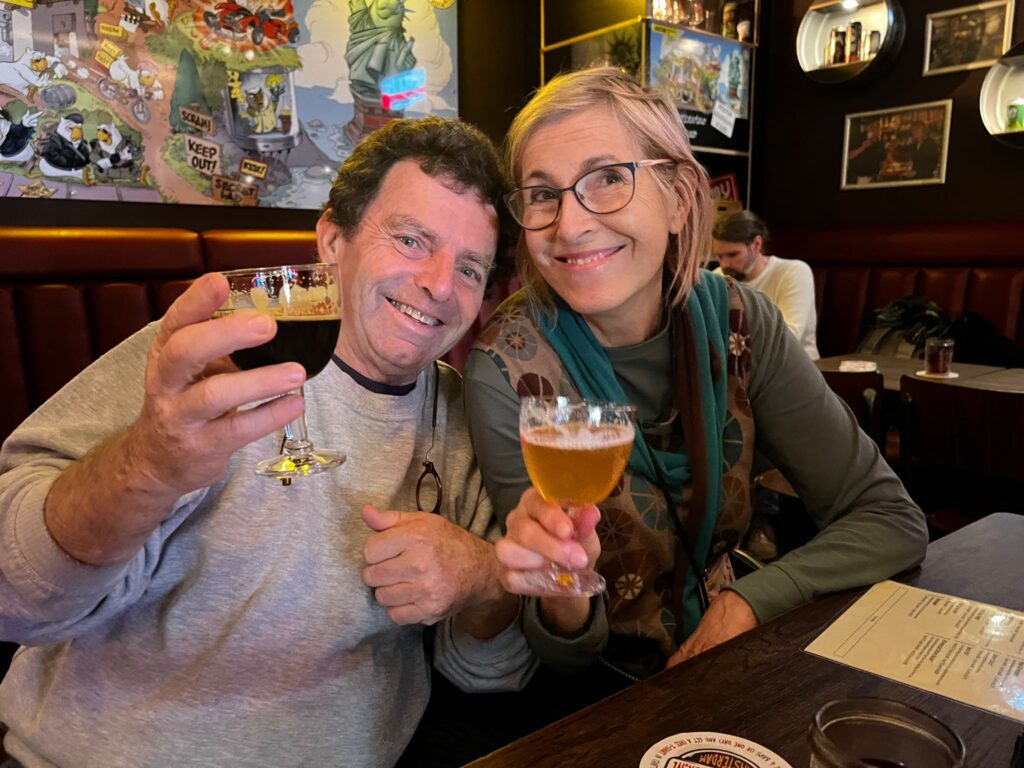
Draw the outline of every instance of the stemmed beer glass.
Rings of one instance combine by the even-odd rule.
[[[286,362],[298,362],[305,368],[307,381],[321,372],[331,359],[337,343],[341,322],[340,282],[336,264],[315,264],[243,269],[223,272],[229,283],[230,291],[227,301],[214,315],[221,316],[239,312],[259,312],[274,317],[278,329],[272,339],[256,347],[238,350],[231,354],[232,361],[243,370]],[[285,438],[280,455],[258,463],[256,473],[271,478],[288,479],[316,474],[341,465],[347,459],[343,453],[327,450],[316,450],[308,437],[305,410],[301,415],[285,427]]]
[[[609,496],[626,467],[634,440],[635,406],[587,401],[570,401],[567,397],[544,398],[531,397],[522,400],[520,412],[520,442],[526,467],[532,482],[544,499],[562,504],[574,520],[577,507],[600,503]],[[526,573],[524,578],[533,587],[561,596],[587,596],[606,591],[605,579],[592,569],[569,570],[550,562],[548,569]]]

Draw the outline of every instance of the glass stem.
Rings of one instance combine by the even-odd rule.
[[[285,439],[283,453],[287,455],[302,454],[308,453],[312,447],[312,443],[308,438],[305,410],[303,409],[299,416],[284,427]],[[302,386],[294,392],[304,399],[304,392]]]

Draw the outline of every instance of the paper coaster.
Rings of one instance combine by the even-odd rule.
[[[919,370],[915,375],[925,378],[942,379],[954,379],[959,377],[958,372],[950,372],[943,374],[937,374],[929,373],[925,370]]]
[[[793,768],[790,764],[773,752],[756,743],[740,737],[714,732],[692,732],[677,734],[662,740],[650,747],[639,764],[639,768],[706,768],[710,766],[727,765],[731,768]]]

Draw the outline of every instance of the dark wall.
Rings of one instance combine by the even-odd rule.
[[[756,108],[759,121],[755,204],[772,228],[895,223],[920,223],[1024,218],[1024,208],[1021,204],[1021,180],[1024,176],[1024,150],[1009,148],[987,134],[979,112],[979,94],[987,69],[922,77],[926,13],[968,5],[971,0],[901,0],[908,30],[899,56],[880,78],[867,84],[823,85],[813,82],[800,70],[795,53],[796,32],[810,0],[772,0],[765,31],[769,39],[758,53],[759,76]],[[839,191],[845,114],[946,99],[954,100],[945,185]],[[1024,41],[1024,13],[1016,13],[1012,43]]]
[[[461,116],[479,127],[495,141],[500,141],[513,117],[539,79],[539,0],[458,0],[458,52],[459,104]],[[0,198],[0,226],[175,226],[198,231],[223,228],[306,229],[314,226],[319,212],[262,207],[254,209],[236,207],[25,200],[16,198]]]

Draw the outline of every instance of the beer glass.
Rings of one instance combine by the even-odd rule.
[[[330,361],[338,340],[341,322],[340,282],[336,265],[319,263],[305,265],[244,269],[222,272],[229,282],[229,298],[214,316],[222,316],[239,312],[260,312],[275,318],[277,330],[273,338],[260,346],[231,352],[231,360],[243,370],[286,362],[298,362],[305,368],[307,380],[319,374]],[[271,478],[288,479],[316,474],[341,465],[347,459],[342,453],[326,450],[316,450],[308,437],[305,411],[299,417],[287,425],[280,455],[260,462],[256,469],[257,474]],[[296,392],[301,396],[303,392],[301,387]]]
[[[520,402],[520,441],[526,468],[533,484],[544,499],[563,505],[574,520],[577,507],[597,504],[609,496],[624,471],[632,449],[635,431],[635,410],[634,406],[584,401],[571,402],[567,397],[545,398],[529,397]],[[526,574],[525,578],[531,586],[555,595],[570,596],[587,596],[606,591],[605,579],[593,570],[567,570],[551,562],[548,568]]]
[[[962,768],[965,764],[965,748],[960,738],[946,725],[932,716],[901,702],[878,698],[855,698],[829,702],[818,710],[811,725],[810,736],[812,751],[810,768]]]
[[[925,371],[927,376],[950,377],[954,345],[953,339],[932,337],[925,340]]]

